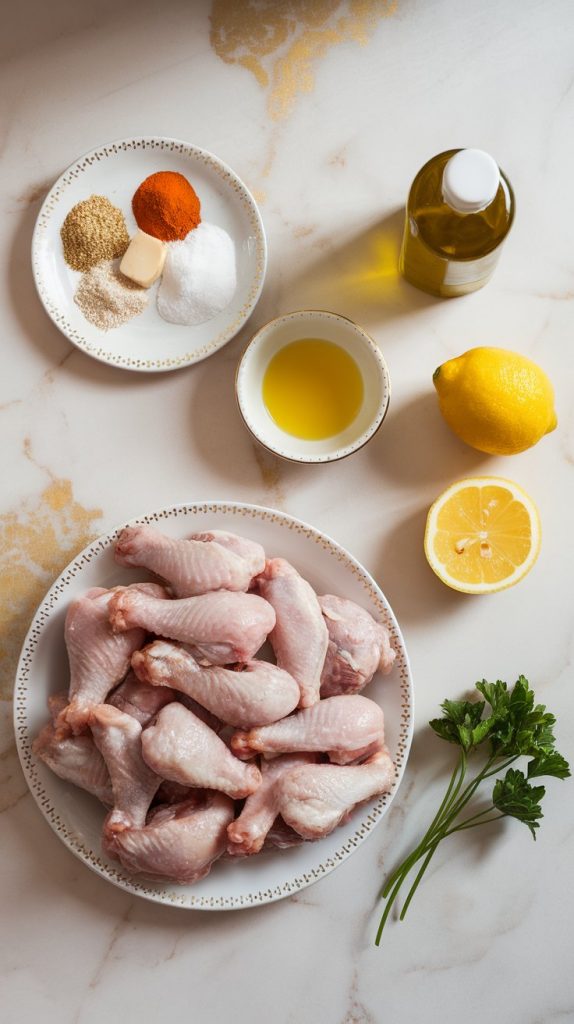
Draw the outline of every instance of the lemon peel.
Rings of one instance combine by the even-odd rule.
[[[438,395],[440,411],[448,425],[459,438],[472,447],[489,454],[504,455],[516,454],[529,448],[557,427],[553,387],[546,373],[534,362],[518,353],[496,347],[476,347],[444,363],[434,371],[433,382]]]

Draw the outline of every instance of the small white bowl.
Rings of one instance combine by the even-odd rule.
[[[367,333],[354,322],[338,314],[320,310],[301,310],[281,316],[269,322],[256,333],[244,352],[238,367],[235,389],[240,412],[248,429],[263,446],[278,456],[291,461],[306,463],[324,463],[342,459],[364,446],[379,428],[386,414],[390,399],[390,379],[385,361],[377,345]],[[335,343],[351,355],[362,375],[364,392],[362,406],[354,421],[343,431],[336,435],[320,440],[304,440],[282,430],[270,416],[263,399],[263,380],[268,364],[278,351],[291,342],[306,338],[318,338]]]

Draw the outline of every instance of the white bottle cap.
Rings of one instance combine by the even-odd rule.
[[[494,159],[487,153],[478,149],[462,149],[452,156],[444,168],[442,186],[444,201],[453,209],[461,213],[475,213],[487,207],[495,197],[500,183],[500,171]]]

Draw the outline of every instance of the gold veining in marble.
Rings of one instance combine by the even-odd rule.
[[[292,233],[294,237],[298,239],[307,237],[312,234],[316,231],[316,226],[312,225],[300,225],[292,228]]]
[[[274,507],[279,509],[283,508],[285,501],[281,471],[281,463],[279,459],[272,454],[267,452],[257,444],[252,445],[255,458],[261,477],[262,482],[265,489],[265,503],[269,502]]]
[[[329,166],[338,167],[345,167],[347,162],[347,146],[345,145],[336,151],[328,161]]]
[[[269,90],[268,109],[272,120],[279,121],[289,115],[299,93],[311,93],[314,86],[314,65],[333,47],[350,41],[365,45],[380,19],[393,14],[397,6],[396,0],[252,0],[213,0],[211,19],[211,45],[218,56],[227,63],[240,65],[250,71],[262,87]]]
[[[0,635],[0,698],[7,700],[11,696],[16,666],[20,649],[36,607],[52,582],[69,561],[95,536],[94,521],[103,514],[100,509],[86,509],[75,500],[70,480],[53,478],[38,497],[28,498],[16,510],[0,515],[0,620],[2,624]],[[29,442],[25,442],[25,453],[29,456]]]

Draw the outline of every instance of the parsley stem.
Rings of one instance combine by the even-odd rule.
[[[382,890],[381,895],[387,902],[376,936],[375,945],[379,945],[383,930],[395,900],[405,879],[419,859],[426,854],[430,843],[432,843],[432,854],[440,841],[445,820],[450,820],[449,810],[459,793],[466,773],[467,761],[465,750],[461,750],[459,760],[452,774],[444,796],[439,808],[420,843],[401,863],[390,876]],[[425,870],[421,870],[415,883],[417,885]],[[430,860],[429,856],[424,865]]]
[[[380,894],[382,898],[387,898],[397,879],[405,877],[423,853],[427,843],[435,831],[444,813],[460,791],[466,770],[466,754],[461,750],[460,758],[453,772],[444,797],[434,818],[423,837],[417,846],[398,866],[388,879]]]
[[[459,794],[466,774],[467,766],[467,759],[466,752],[461,749],[458,763],[453,774],[456,779],[456,783],[450,792],[451,788],[450,784],[438,812],[422,840],[421,845],[436,831],[449,816],[451,809]]]
[[[397,880],[402,882],[411,869],[420,857],[425,851],[425,838],[407,856],[388,879],[381,893],[382,898],[387,898],[390,892],[394,887]]]
[[[400,915],[400,920],[403,920],[407,912],[409,906],[421,880],[439,844],[440,840],[439,838],[431,848],[427,854],[417,874],[414,882],[408,894]]]
[[[496,756],[490,756],[486,762],[482,770],[478,772],[463,792],[459,799],[455,803],[451,803],[448,819],[443,819],[444,824],[449,825],[460,813],[472,798],[474,794],[484,779],[501,770],[501,765],[493,770],[490,770],[496,760]]]
[[[425,840],[432,834],[435,827],[439,822],[443,814],[450,805],[452,798],[455,798],[459,791],[466,772],[466,757],[464,751],[461,750],[459,760],[453,772],[444,797],[435,816],[427,830],[419,846],[424,844]]]
[[[483,810],[478,812],[470,817],[463,820],[460,824],[445,832],[445,835],[451,834],[453,831],[457,831],[460,828],[467,825],[469,823],[481,818],[485,815],[492,812],[495,809],[493,803]]]
[[[484,772],[482,776],[484,778],[488,778],[504,770],[517,760],[520,755],[516,754],[506,760],[501,764],[495,764],[495,766],[489,770]],[[490,758],[487,764],[497,760],[495,758]]]
[[[482,811],[464,820],[461,824],[446,831],[433,842],[427,853],[404,903],[399,919],[403,921],[409,906],[433,856],[440,842],[445,838],[453,833],[498,820],[507,815],[500,813],[490,817],[484,817],[496,809],[491,805]]]
[[[490,817],[483,818],[482,815],[494,810],[494,806],[491,806],[484,811],[479,815],[475,815],[465,821],[459,825],[454,827],[445,833],[445,837],[459,831],[465,830],[480,825],[495,821],[507,816],[506,814],[500,813]]]
[[[385,909],[380,921],[375,940],[375,945],[379,946],[383,930],[397,895],[404,879],[404,876],[401,876],[396,883],[392,892],[388,898]]]

